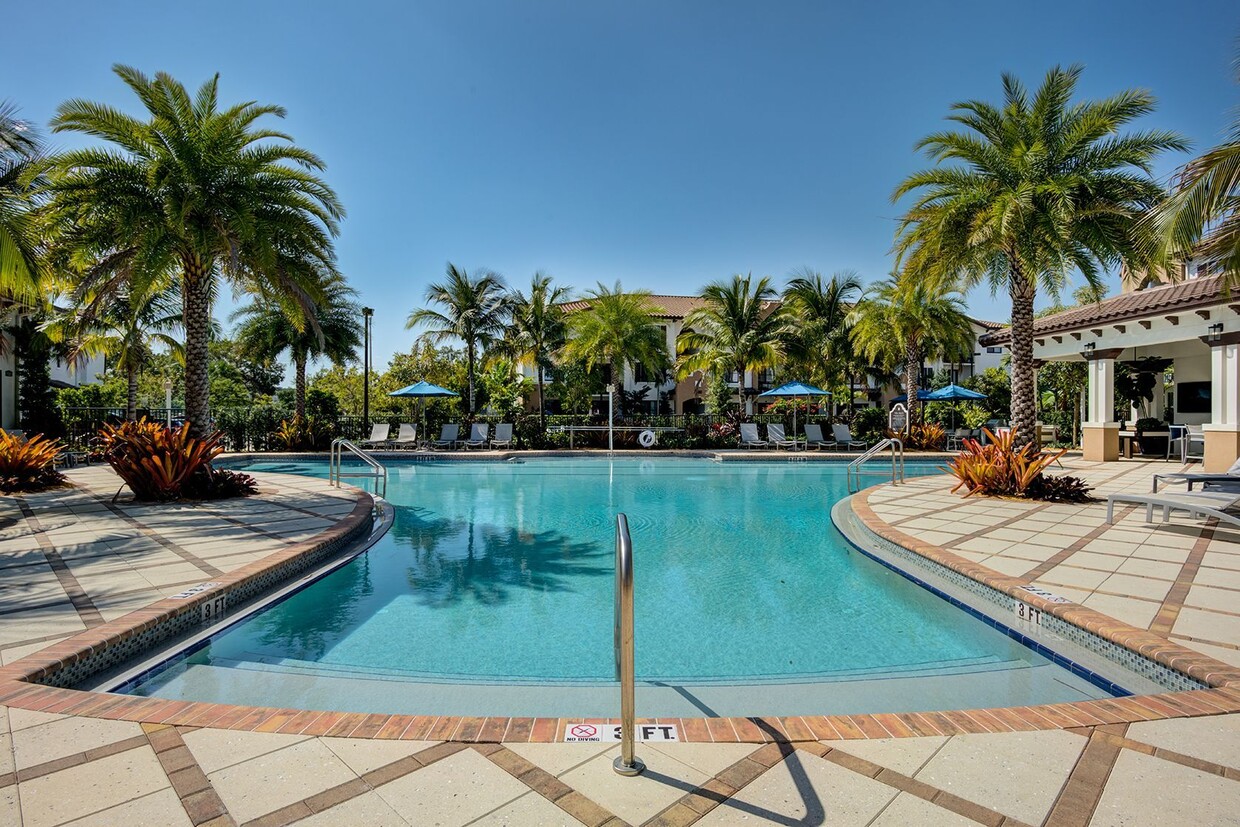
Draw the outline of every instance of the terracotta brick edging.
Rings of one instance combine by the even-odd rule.
[[[161,618],[194,610],[218,591],[214,589],[187,601],[165,600],[78,635],[0,669],[0,705],[48,713],[177,726],[206,727],[242,731],[391,740],[430,740],[475,743],[560,742],[567,728],[577,723],[616,724],[618,719],[582,718],[446,716],[340,712],[179,701],[59,688],[33,682],[153,626]],[[788,743],[1049,730],[1240,712],[1240,676],[1217,662],[1083,607],[1052,604],[1022,592],[1021,599],[1118,642],[1151,636],[1159,643],[1137,650],[1181,671],[1196,670],[1213,688],[1151,695],[1010,708],[846,715],[638,719],[638,723],[677,725],[681,741],[704,743]],[[902,534],[875,517],[864,495],[853,498],[854,509],[877,534],[1003,591],[1024,583]],[[368,521],[373,498],[358,489],[358,504],[346,519],[312,539],[219,578],[222,589],[256,577],[292,556],[308,553],[329,539],[337,542]]]

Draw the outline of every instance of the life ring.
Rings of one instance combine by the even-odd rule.
[[[650,448],[654,446],[657,440],[657,434],[652,430],[647,429],[642,431],[638,436],[638,441],[641,446],[645,448]]]

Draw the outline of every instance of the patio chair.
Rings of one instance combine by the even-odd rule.
[[[1156,506],[1162,508],[1162,520],[1166,523],[1172,510],[1183,510],[1193,516],[1202,518],[1213,517],[1219,521],[1240,527],[1240,516],[1225,511],[1240,501],[1240,492],[1228,493],[1199,492],[1168,494],[1144,494],[1132,492],[1109,494],[1107,501],[1107,524],[1113,523],[1113,511],[1116,503],[1130,503],[1146,506],[1146,522],[1153,522],[1153,510]]]
[[[1192,491],[1195,484],[1228,490],[1234,489],[1240,489],[1240,458],[1232,466],[1222,473],[1186,473],[1156,474],[1153,479],[1152,493],[1158,493],[1160,482],[1171,484],[1187,482],[1187,490]]]
[[[972,434],[971,430],[967,428],[958,428],[948,437],[947,444],[947,450],[959,450],[963,449],[963,444],[964,440],[970,438]]]
[[[400,448],[417,447],[417,432],[416,425],[404,423],[400,423],[398,435],[389,441],[388,445],[393,448]]]
[[[362,440],[357,444],[361,447],[374,447],[387,444],[389,440],[390,425],[386,423],[377,423],[372,426],[372,430],[369,438]]]
[[[831,425],[834,439],[837,445],[847,450],[855,449],[859,450],[863,450],[868,447],[868,443],[864,441],[854,439],[851,434],[849,426],[841,423]]]
[[[768,443],[759,436],[758,425],[755,423],[742,423],[740,426],[740,446],[748,448],[766,448]]]
[[[453,448],[458,441],[460,429],[460,424],[446,424],[442,426],[439,439],[432,441],[429,445],[434,448]]]
[[[788,448],[793,449],[797,448],[799,444],[798,440],[786,438],[784,424],[769,424],[767,427],[767,443],[772,446],[778,448]]]
[[[462,446],[467,449],[472,448],[485,448],[489,440],[489,423],[474,423],[471,428],[471,433],[468,440],[463,441]]]
[[[511,448],[513,437],[513,423],[500,423],[496,425],[495,435],[490,441],[490,447],[493,449],[500,447]]]
[[[1183,463],[1192,460],[1204,461],[1204,430],[1202,425],[1187,425],[1186,433],[1181,444],[1181,459]]]
[[[819,449],[835,447],[836,443],[832,440],[825,440],[823,434],[821,425],[810,423],[805,424],[806,442],[806,448],[813,447]]]

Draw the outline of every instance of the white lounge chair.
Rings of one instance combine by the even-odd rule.
[[[962,449],[964,440],[971,437],[972,433],[970,429],[966,428],[957,428],[947,440],[947,450],[957,450]]]
[[[1160,482],[1171,484],[1183,482],[1187,484],[1187,490],[1192,492],[1194,484],[1210,485],[1228,489],[1235,487],[1240,488],[1240,458],[1228,470],[1222,473],[1203,473],[1199,472],[1185,473],[1158,474],[1153,477],[1153,493],[1158,493]]]
[[[405,423],[400,424],[397,436],[389,441],[388,445],[393,448],[408,447],[417,447],[417,432],[416,425]]]
[[[460,429],[460,424],[444,424],[441,429],[440,439],[430,442],[431,447],[440,448],[453,448],[458,441]]]
[[[799,446],[799,441],[787,438],[785,434],[784,424],[769,424],[767,427],[767,443],[773,447],[795,449]]]
[[[755,423],[742,423],[740,426],[740,443],[741,447],[752,448],[762,448],[767,447],[767,442],[759,436],[758,425]]]
[[[490,441],[490,447],[493,449],[500,447],[511,448],[513,437],[513,423],[497,423],[494,437]]]
[[[489,424],[485,423],[474,423],[471,428],[470,438],[462,443],[464,448],[485,448],[489,440]]]
[[[1153,509],[1157,506],[1163,509],[1162,519],[1165,523],[1168,519],[1171,511],[1182,510],[1199,517],[1214,517],[1220,521],[1240,527],[1240,515],[1225,513],[1227,509],[1240,502],[1240,492],[1230,493],[1196,492],[1148,494],[1126,492],[1108,495],[1107,503],[1107,524],[1113,523],[1113,511],[1116,503],[1130,503],[1146,506],[1146,522],[1153,522]]]
[[[849,425],[837,423],[832,425],[832,430],[834,439],[838,446],[847,450],[855,449],[859,450],[863,450],[868,447],[868,443],[864,441],[854,439],[851,434]]]
[[[387,444],[389,440],[390,425],[386,423],[373,424],[369,438],[360,441],[358,445],[362,447],[374,447]]]
[[[825,440],[823,434],[821,425],[810,423],[805,424],[806,442],[806,448],[813,447],[819,449],[835,447],[834,440]]]

